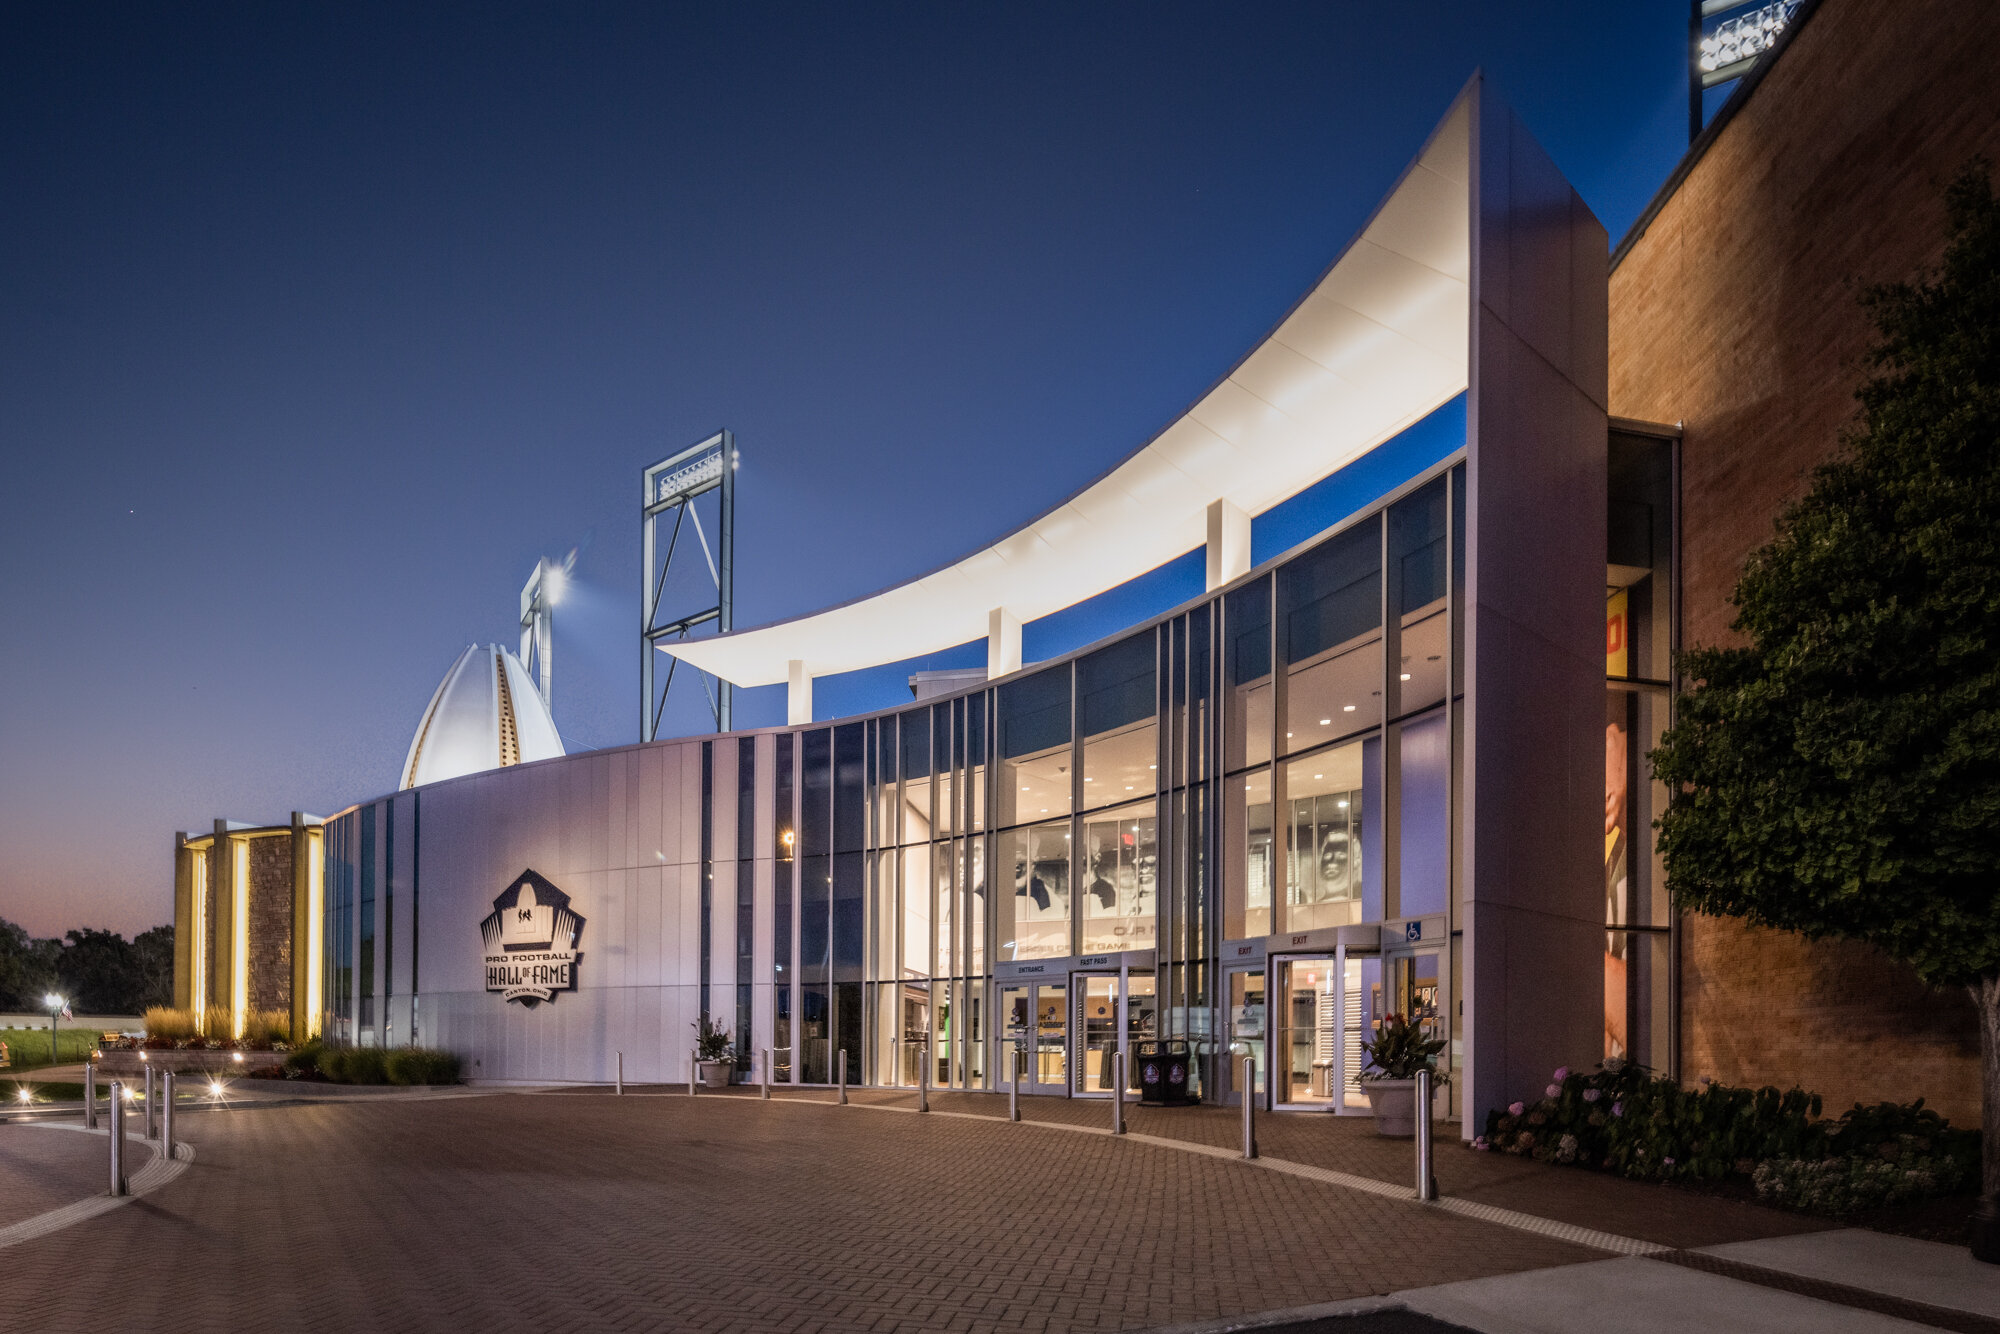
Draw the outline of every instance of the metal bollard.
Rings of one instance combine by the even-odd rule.
[[[98,1121],[95,1097],[96,1079],[96,1064],[92,1061],[86,1061],[84,1068],[84,1125],[86,1129],[93,1130],[97,1128]]]
[[[615,1092],[616,1096],[622,1096],[624,1092],[622,1050],[615,1054],[616,1058],[615,1067]]]
[[[1024,1043],[1016,1039],[1013,1052],[1010,1089],[1009,1116],[1010,1121],[1020,1122],[1020,1080],[1024,1054]]]
[[[689,1097],[697,1097],[697,1080],[699,1072],[699,1060],[698,1049],[691,1049],[690,1054],[691,1059],[689,1081]]]
[[[771,1095],[771,1077],[772,1049],[764,1047],[761,1086],[761,1099],[768,1101]]]
[[[838,1105],[848,1105],[847,1084],[847,1049],[840,1049],[838,1055]]]
[[[147,1141],[154,1141],[157,1137],[156,1100],[155,1096],[156,1082],[156,1072],[150,1064],[145,1069],[143,1131],[142,1138]]]
[[[122,1081],[113,1081],[110,1086],[109,1141],[110,1186],[109,1193],[114,1196],[125,1196],[128,1192],[128,1184],[125,1172],[124,1113],[124,1086]]]
[[[1254,1120],[1255,1082],[1255,1057],[1251,1055],[1243,1058],[1241,1082],[1243,1157],[1247,1159],[1255,1159],[1258,1155],[1255,1137]]]
[[[162,1102],[160,1122],[161,1130],[160,1142],[166,1157],[170,1162],[174,1159],[175,1076],[173,1071],[169,1070],[161,1073]]]
[[[1126,1053],[1122,1052],[1113,1052],[1113,1105],[1112,1130],[1113,1135],[1122,1135],[1126,1132],[1124,1112],[1125,1066]]]
[[[1415,1094],[1416,1199],[1421,1202],[1433,1201],[1438,1197],[1433,1169],[1432,1119],[1431,1115],[1432,1073],[1428,1068],[1417,1072]]]
[[[921,1043],[918,1048],[919,1066],[918,1101],[918,1111],[924,1113],[929,1112],[930,1056],[930,1049],[928,1043]]]

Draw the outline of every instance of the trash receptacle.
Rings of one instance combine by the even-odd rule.
[[[1188,1089],[1191,1061],[1189,1044],[1185,1040],[1171,1039],[1161,1042],[1163,1071],[1161,1103],[1168,1106],[1184,1106],[1199,1103],[1199,1097],[1190,1095]]]
[[[1166,1101],[1167,1063],[1162,1043],[1156,1040],[1146,1040],[1135,1045],[1134,1054],[1142,1103],[1160,1105]]]

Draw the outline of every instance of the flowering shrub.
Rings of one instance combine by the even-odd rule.
[[[1752,1177],[1760,1199],[1811,1213],[1836,1216],[1915,1201],[1956,1191],[1969,1179],[1964,1165],[1947,1153],[1933,1152],[1919,1142],[1889,1146],[1898,1150],[1896,1157],[1829,1157],[1821,1160],[1773,1159],[1758,1165]]]
[[[1754,1175],[1761,1196],[1814,1212],[1837,1212],[1953,1191],[1971,1179],[1978,1160],[1978,1133],[1956,1130],[1921,1103],[1857,1106],[1838,1119],[1822,1118],[1820,1097],[1798,1089],[1740,1089],[1704,1079],[1695,1087],[1683,1087],[1634,1063],[1608,1062],[1589,1075],[1560,1069],[1545,1098],[1492,1113],[1476,1147],[1547,1161],[1592,1167],[1643,1180],[1713,1180]]]

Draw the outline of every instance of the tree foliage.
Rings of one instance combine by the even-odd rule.
[[[41,1012],[44,995],[54,991],[67,997],[74,1013],[141,1014],[147,1007],[169,1003],[172,993],[173,927],[155,927],[129,941],[114,932],[95,929],[69,930],[63,939],[34,939],[18,925],[0,918],[0,1010]]]
[[[1681,907],[1816,936],[1869,940],[1938,985],[1970,985],[2000,973],[2000,455],[2000,211],[1982,163],[1947,188],[1950,237],[1941,268],[1913,282],[1874,288],[1862,298],[1879,334],[1859,396],[1861,417],[1840,455],[1815,471],[1809,491],[1782,514],[1774,540],[1751,558],[1732,598],[1745,647],[1702,648],[1683,657],[1682,676],[1697,685],[1679,700],[1677,721],[1651,758],[1673,797],[1658,827],[1670,888]]]

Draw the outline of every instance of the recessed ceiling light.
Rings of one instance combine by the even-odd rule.
[[[1323,718],[1319,720],[1319,726],[1326,726],[1330,725],[1332,720],[1329,718]]]
[[[1351,712],[1356,711],[1356,705],[1352,704],[1343,705],[1343,712]]]
[[[1412,679],[1411,673],[1406,672],[1401,674],[1400,679],[1403,681],[1408,681]]]
[[[1320,780],[1324,778],[1323,774],[1315,774],[1313,776],[1315,780]]]
[[[1157,770],[1157,764],[1148,765],[1148,770]]]
[[[1349,806],[1349,801],[1342,799],[1337,804],[1338,807],[1344,809]]]

